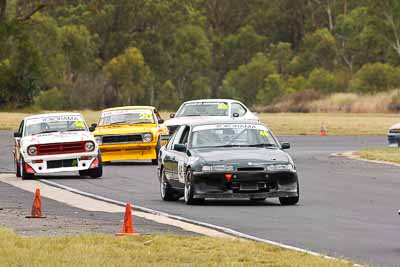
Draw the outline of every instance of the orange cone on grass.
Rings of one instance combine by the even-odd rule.
[[[35,194],[33,202],[31,214],[30,216],[26,216],[26,218],[45,218],[47,217],[43,216],[41,206],[41,199],[40,190],[38,187],[35,192]]]
[[[116,234],[116,236],[122,236],[131,235],[135,235],[135,230],[134,230],[132,213],[131,204],[128,202],[126,205],[124,219],[122,226],[121,232]]]

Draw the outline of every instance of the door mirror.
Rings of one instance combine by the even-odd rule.
[[[239,117],[239,113],[233,113],[233,117],[238,118]]]
[[[92,123],[90,127],[89,126],[89,130],[90,132],[94,132],[97,126],[97,123]]]
[[[281,148],[284,149],[290,149],[291,146],[289,142],[284,142],[282,143],[281,144]]]
[[[22,137],[20,133],[18,132],[14,132],[13,135],[15,138],[21,138]]]
[[[173,114],[172,112],[170,115],[170,118],[174,118],[175,116],[174,112]]]
[[[160,124],[164,123],[164,120],[163,119],[159,119],[158,122]]]
[[[175,144],[174,146],[174,150],[181,152],[186,152],[186,145],[184,144]]]

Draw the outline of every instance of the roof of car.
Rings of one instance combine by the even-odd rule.
[[[29,119],[40,118],[46,117],[59,116],[74,116],[78,115],[79,116],[83,116],[79,113],[75,112],[60,112],[56,113],[46,113],[34,115],[29,116],[25,117],[25,120]]]
[[[212,120],[196,121],[192,122],[187,124],[187,125],[196,126],[204,125],[223,124],[249,124],[260,125],[264,125],[263,123],[256,121],[251,120],[235,119],[210,119]]]
[[[119,107],[115,107],[102,110],[104,111],[108,111],[119,110],[127,110],[144,109],[148,109],[155,110],[156,108],[152,106],[123,106]]]
[[[241,101],[230,99],[200,99],[196,100],[192,100],[184,102],[184,104],[188,103],[205,102],[226,102],[230,103],[235,102],[239,102]]]

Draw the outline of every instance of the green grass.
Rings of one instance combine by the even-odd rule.
[[[146,235],[130,237],[116,237],[109,235],[97,235],[89,234],[77,236],[37,237],[21,237],[5,229],[0,227],[0,266],[275,266],[353,266],[348,262],[328,260],[313,256],[255,242],[198,236],[194,237],[169,235]]]
[[[326,127],[329,135],[385,135],[390,126],[400,121],[400,116],[396,114],[366,113],[315,113],[260,113],[258,115],[263,123],[267,124],[277,135],[318,135],[322,122]],[[29,113],[20,113],[0,112],[0,129],[12,130],[17,129],[20,122],[25,116],[32,115]],[[98,121],[100,111],[82,110],[81,112],[84,116],[89,124]],[[162,116],[165,120],[169,117],[167,112],[162,112]]]
[[[357,153],[360,157],[364,159],[373,160],[386,161],[396,163],[400,163],[400,148],[399,148],[393,147],[395,148],[366,148],[359,151]]]

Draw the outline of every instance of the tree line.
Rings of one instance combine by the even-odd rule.
[[[366,94],[392,89],[400,86],[400,0],[392,0],[209,0],[0,0],[0,108],[20,108],[33,105],[47,109],[73,109],[88,108],[99,109],[112,106],[150,104],[163,109],[175,109],[181,101],[198,98],[221,97],[233,98],[245,101],[248,106],[267,105],[283,96],[310,89],[326,94],[351,91]]]

